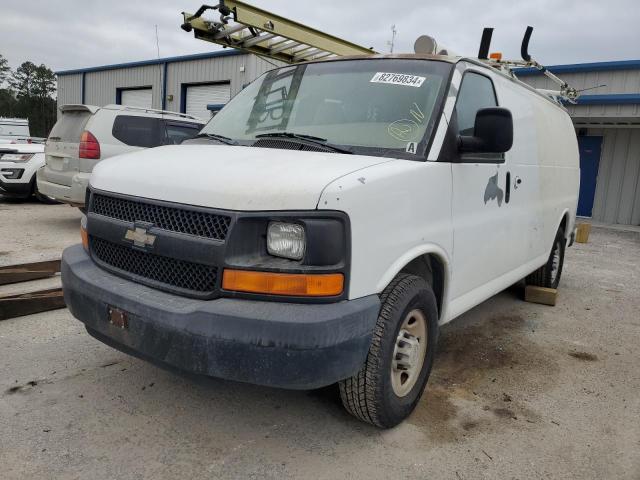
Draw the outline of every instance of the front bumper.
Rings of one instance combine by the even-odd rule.
[[[85,324],[90,334],[108,345],[144,359],[164,363],[190,372],[256,384],[295,389],[312,389],[328,385],[355,374],[365,362],[380,306],[377,295],[329,304],[299,304],[223,298],[208,301],[186,298],[156,290],[113,275],[96,266],[82,247],[78,245],[66,249],[63,254],[61,270],[65,301],[73,315]],[[108,322],[109,306],[128,312],[128,329],[122,329]]]
[[[33,191],[33,179],[24,178],[24,173],[23,177],[18,180],[6,181],[0,174],[0,195],[10,198],[26,198],[30,197]]]
[[[47,167],[38,170],[37,175],[37,179],[38,191],[43,194],[52,197],[58,201],[80,207],[84,206],[85,200],[86,190],[89,184],[90,173],[77,173],[72,176],[71,186],[66,185],[53,182],[48,180],[46,172]]]

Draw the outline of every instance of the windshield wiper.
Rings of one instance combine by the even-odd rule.
[[[273,132],[269,133],[259,134],[254,137],[259,138],[285,138],[302,140],[314,144],[324,146],[337,152],[351,154],[354,152],[346,148],[328,143],[327,139],[311,135],[288,132]]]
[[[193,137],[194,138],[209,138],[220,142],[229,145],[237,145],[236,141],[228,137],[216,134],[208,133],[200,133]]]

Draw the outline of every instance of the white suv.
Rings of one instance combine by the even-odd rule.
[[[36,180],[36,173],[45,163],[44,145],[32,143],[0,143],[0,196],[7,198],[24,200],[34,195],[41,201],[45,203],[54,203],[51,198],[41,194],[37,189]]]
[[[85,105],[65,105],[60,108],[62,115],[51,131],[45,147],[46,166],[37,173],[37,187],[39,191],[62,202],[80,207],[84,206],[86,189],[93,168],[99,161],[112,156],[147,148],[163,145],[174,145],[195,136],[204,124],[201,120],[193,116],[172,112],[117,105],[108,105],[104,107]]]

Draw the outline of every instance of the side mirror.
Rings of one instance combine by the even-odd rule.
[[[491,107],[478,110],[475,120],[473,136],[458,136],[458,148],[460,152],[467,153],[505,153],[511,149],[513,142],[513,122],[511,113],[507,108]]]

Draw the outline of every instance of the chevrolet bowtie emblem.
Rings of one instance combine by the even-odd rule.
[[[132,241],[134,246],[139,247],[153,246],[156,239],[155,235],[148,234],[145,228],[136,227],[135,229],[130,229],[126,231],[125,238],[127,240]]]

